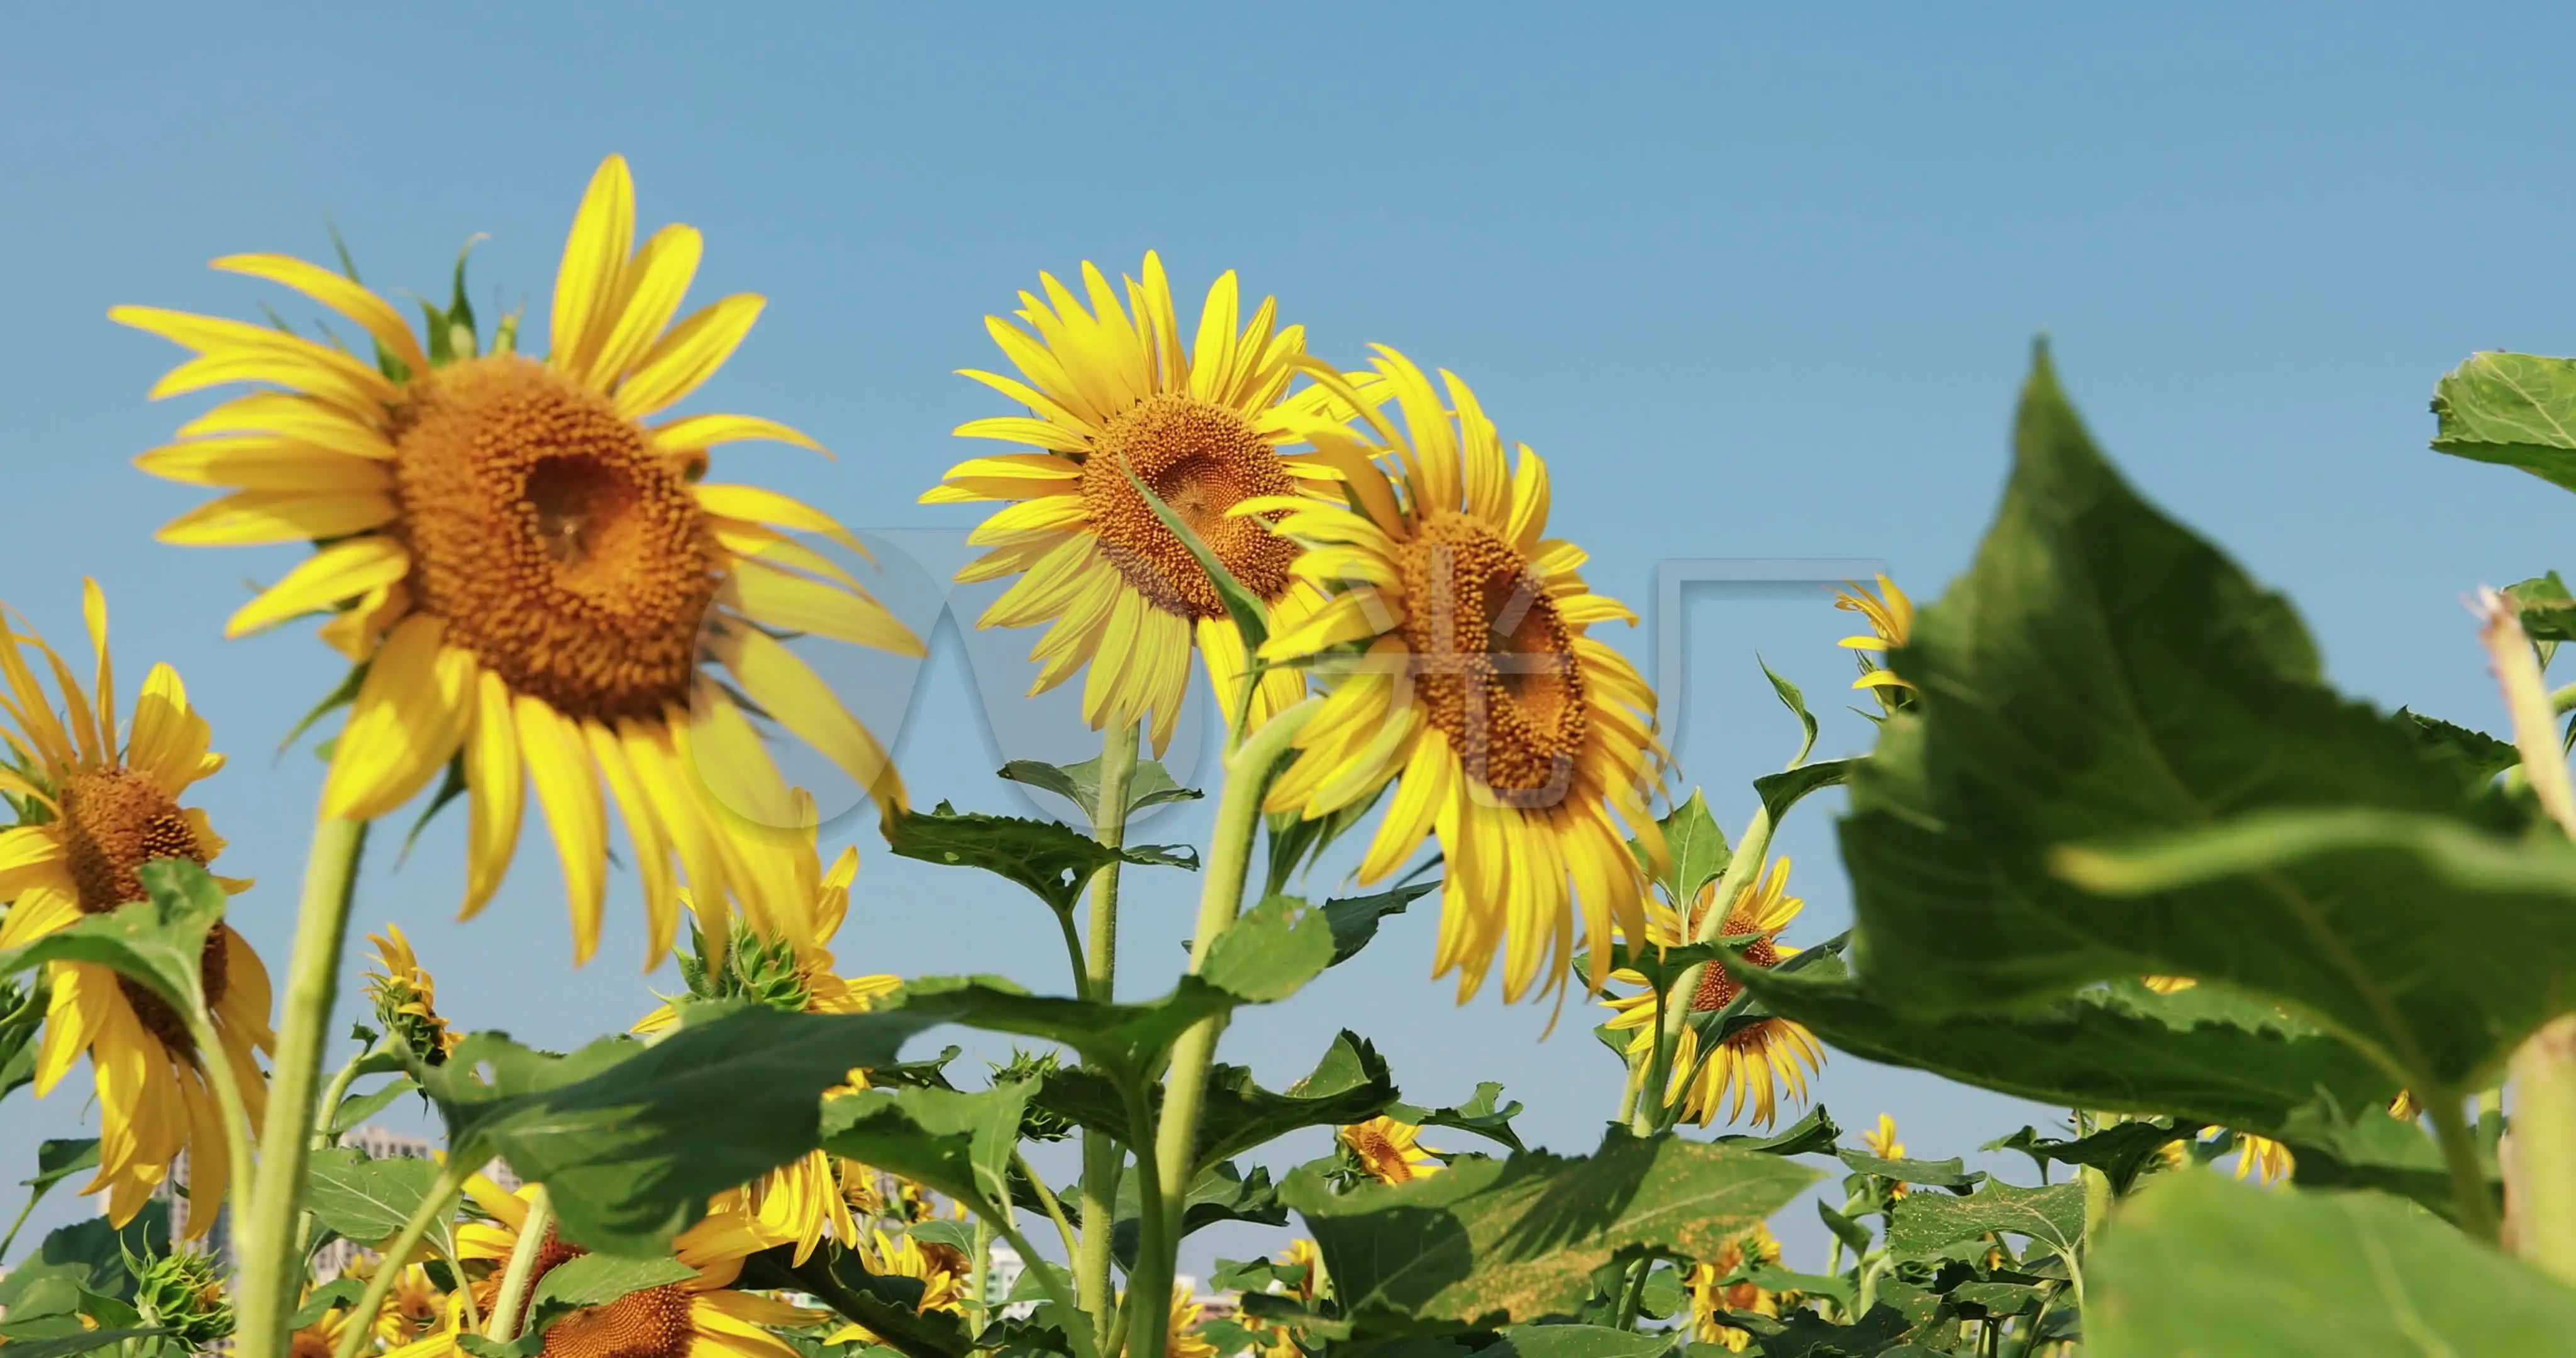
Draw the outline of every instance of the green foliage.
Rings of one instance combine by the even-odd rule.
[[[151,897],[104,914],[86,915],[73,924],[13,948],[0,949],[0,975],[14,974],[54,961],[82,962],[107,967],[143,986],[186,1015],[203,1008],[202,959],[208,934],[221,922],[227,900],[221,888],[203,868],[186,860],[170,859],[144,864],[139,873]]]
[[[999,777],[1052,792],[1079,807],[1088,823],[1100,820],[1100,756],[1079,763],[1061,766],[1030,760],[1008,761],[998,772]],[[1130,774],[1124,809],[1125,817],[1160,804],[1203,798],[1203,791],[1180,786],[1159,762],[1140,758]]]
[[[2468,459],[2517,467],[2563,488],[2576,490],[2576,360],[2523,354],[2478,352],[2440,380],[2432,405],[2439,431],[2431,446],[2437,451]]]
[[[1442,882],[1435,880],[1401,885],[1386,891],[1360,897],[1329,899],[1322,909],[1331,928],[1334,945],[1331,965],[1341,965],[1372,942],[1384,917],[1402,913],[1415,901],[1440,889]]]
[[[2042,1188],[2022,1188],[1996,1182],[1965,1195],[1936,1192],[1912,1192],[1894,1201],[1887,1238],[1889,1248],[1897,1258],[1923,1258],[1939,1255],[1952,1245],[1994,1233],[2024,1236],[2062,1254],[2072,1255],[2085,1234],[2086,1212],[2085,1193],[2080,1183],[2067,1182]]]
[[[1283,1184],[1279,1196],[1300,1214],[1320,1247],[1350,1334],[1358,1338],[1461,1332],[1564,1313],[1584,1299],[1594,1271],[1625,1252],[1654,1249],[1689,1257],[1712,1255],[1727,1240],[1765,1218],[1817,1178],[1815,1172],[1776,1157],[1666,1137],[1646,1142],[1614,1129],[1593,1156],[1570,1159],[1536,1151],[1501,1159],[1461,1157],[1446,1172],[1394,1187],[1367,1184],[1336,1194],[1313,1168],[1300,1170]]]
[[[158,1257],[170,1251],[170,1231],[167,1204],[157,1200],[149,1202],[121,1229],[100,1216],[55,1229],[44,1238],[32,1256],[15,1265],[0,1283],[0,1308],[14,1315],[35,1289],[53,1280],[80,1290],[130,1302],[135,1290],[135,1276],[128,1261]]]
[[[1654,878],[1667,900],[1681,907],[1694,899],[1701,888],[1722,874],[1732,858],[1725,835],[1711,814],[1702,791],[1695,788],[1690,797],[1658,820],[1669,855],[1668,868]],[[1641,848],[1636,850],[1641,864],[1653,870]]]
[[[907,812],[888,825],[889,848],[897,855],[933,863],[977,867],[1004,877],[1029,890],[1060,915],[1071,911],[1094,872],[1112,862],[1197,869],[1196,851],[1186,846],[1132,846],[1118,850],[1056,822],[978,813],[961,813],[943,801],[931,813]]]
[[[206,1348],[232,1335],[235,1323],[233,1309],[224,1296],[218,1269],[212,1256],[193,1251],[179,1251],[146,1261],[128,1260],[128,1268],[136,1270],[136,1290],[131,1302],[143,1327],[163,1331],[191,1348]]]
[[[2560,1352],[2576,1329],[2576,1291],[2462,1235],[2405,1203],[2374,1194],[2280,1193],[2244,1187],[2214,1175],[2190,1173],[2153,1184],[2126,1207],[2104,1236],[2089,1276],[2086,1353],[2104,1358],[2140,1358],[2187,1352],[2219,1358],[2354,1358],[2383,1354],[2539,1354]]]

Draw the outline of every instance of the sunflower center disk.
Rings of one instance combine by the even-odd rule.
[[[160,859],[183,859],[203,866],[208,859],[180,806],[147,775],[117,766],[74,775],[62,787],[63,839],[68,869],[76,888],[76,905],[85,914],[102,914],[147,897],[138,869]],[[147,1030],[171,1052],[191,1056],[195,1049],[182,1017],[157,994],[120,974],[118,987]],[[228,978],[221,929],[209,934],[201,963],[201,981],[210,1010],[223,999]]]
[[[676,464],[653,451],[643,428],[617,414],[606,398],[573,385],[542,365],[515,355],[496,355],[448,367],[413,387],[413,400],[398,416],[395,473],[403,514],[397,530],[414,558],[409,585],[418,607],[445,620],[447,641],[470,651],[518,693],[533,695],[568,715],[586,719],[653,718],[687,699],[701,622],[719,584],[709,526]]]
[[[559,1318],[546,1330],[540,1358],[686,1358],[692,1347],[694,1331],[690,1296],[680,1283],[637,1290],[604,1306],[582,1309]],[[529,1291],[518,1322],[523,1329],[536,1294],[535,1283],[554,1268],[586,1252],[561,1241],[550,1227],[531,1274]],[[477,1284],[477,1301],[487,1309],[496,1303],[502,1280],[498,1272]]]
[[[1111,420],[1084,463],[1082,493],[1090,523],[1112,566],[1157,609],[1195,621],[1221,617],[1225,610],[1214,586],[1180,539],[1164,526],[1127,476],[1130,467],[1247,589],[1267,601],[1285,592],[1299,548],[1250,518],[1226,518],[1226,511],[1248,497],[1292,494],[1294,487],[1271,446],[1236,411],[1191,397],[1166,393],[1148,398]]]
[[[1513,806],[1552,806],[1567,794],[1588,728],[1588,711],[1582,674],[1573,652],[1573,638],[1525,557],[1486,525],[1460,513],[1442,511],[1431,516],[1398,556],[1408,611],[1402,629],[1412,654],[1412,679],[1428,720],[1448,736],[1468,774]]]
[[[1725,1008],[1740,992],[1741,986],[1721,965],[1713,962],[1704,968],[1692,999],[1692,1010],[1699,1012],[1713,1012]],[[1747,963],[1766,969],[1775,966],[1782,959],[1770,938],[1761,938],[1744,948],[1743,957]]]
[[[1412,1167],[1402,1152],[1397,1149],[1378,1130],[1358,1130],[1354,1136],[1355,1148],[1363,1164],[1373,1171],[1400,1181],[1412,1179]]]

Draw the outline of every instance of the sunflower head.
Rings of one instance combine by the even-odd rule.
[[[420,966],[409,942],[398,926],[389,925],[385,934],[369,936],[376,949],[376,968],[367,974],[366,991],[376,1017],[394,1039],[425,1065],[440,1065],[463,1040],[463,1035],[454,1031],[435,1008],[435,980]]]
[[[1350,414],[1335,393],[1315,386],[1290,394],[1304,344],[1302,326],[1275,327],[1276,300],[1267,298],[1242,319],[1236,275],[1226,272],[1209,290],[1193,336],[1185,338],[1161,260],[1149,252],[1137,277],[1114,290],[1096,265],[1081,266],[1082,294],[1042,273],[1043,297],[1023,291],[1017,322],[988,316],[986,326],[1020,376],[970,370],[963,373],[1023,407],[1027,414],[980,419],[957,428],[959,436],[1001,440],[1033,451],[972,458],[955,466],[924,503],[1003,502],[970,539],[992,550],[958,575],[965,582],[1020,577],[983,615],[979,626],[1049,626],[1030,656],[1042,666],[1034,692],[1052,689],[1090,662],[1082,706],[1093,726],[1133,725],[1150,712],[1156,754],[1170,742],[1188,679],[1193,641],[1205,653],[1228,722],[1248,665],[1213,579],[1144,493],[1161,502],[1243,587],[1285,619],[1305,616],[1321,596],[1295,574],[1299,545],[1273,532],[1276,510],[1243,511],[1246,505],[1330,489],[1330,474],[1281,454],[1310,425]],[[1296,674],[1279,670],[1255,686],[1254,724],[1303,694]]]
[[[1445,395],[1403,355],[1379,347],[1375,377],[1398,404],[1402,428],[1329,369],[1312,367],[1319,386],[1340,393],[1374,437],[1321,422],[1307,429],[1314,463],[1339,475],[1342,502],[1263,500],[1237,505],[1235,514],[1281,513],[1275,527],[1309,545],[1298,572],[1332,585],[1331,599],[1304,622],[1278,624],[1261,650],[1267,662],[1311,665],[1333,688],[1325,707],[1298,733],[1299,761],[1275,782],[1266,809],[1317,820],[1399,785],[1359,874],[1371,882],[1396,869],[1436,832],[1447,864],[1438,975],[1458,971],[1461,1000],[1475,994],[1499,951],[1506,1000],[1518,999],[1543,975],[1552,989],[1568,976],[1578,915],[1591,946],[1593,988],[1607,980],[1611,933],[1642,933],[1646,871],[1628,845],[1632,832],[1649,867],[1666,859],[1661,833],[1646,807],[1665,760],[1653,733],[1655,700],[1633,666],[1589,631],[1635,615],[1584,586],[1581,549],[1545,535],[1550,492],[1545,464],[1524,445],[1515,465],[1470,388],[1444,372]]]
[[[1730,1031],[1703,1060],[1699,1029],[1685,1025],[1676,1042],[1664,1104],[1682,1106],[1684,1115],[1709,1126],[1723,1106],[1731,1120],[1749,1114],[1758,1126],[1774,1123],[1783,1097],[1804,1098],[1807,1072],[1820,1067],[1823,1051],[1811,1032],[1799,1023],[1777,1016],[1760,1018]],[[1803,900],[1785,892],[1791,862],[1783,857],[1741,888],[1712,938],[1750,938],[1734,956],[1705,964],[1689,1001],[1693,1012],[1711,1014],[1727,1009],[1743,991],[1729,967],[1771,968],[1799,951],[1776,938],[1803,910]],[[1604,1001],[1615,1013],[1607,1027],[1630,1033],[1631,1082],[1643,1082],[1659,1028],[1655,993],[1644,974],[1623,968],[1611,979],[1639,990]],[[1645,938],[1653,946],[1671,947],[1700,937],[1710,911],[1716,908],[1718,882],[1702,886],[1687,920],[1660,901],[1649,903]]]
[[[722,947],[721,918],[737,905],[757,919],[792,908],[769,841],[798,828],[790,798],[738,695],[828,756],[895,815],[903,792],[883,749],[779,635],[794,632],[919,656],[920,640],[799,533],[860,546],[830,515],[763,487],[705,481],[709,448],[756,438],[820,447],[776,421],[728,413],[657,419],[707,381],[742,342],[765,302],[737,294],[680,317],[703,247],[695,229],[673,224],[636,243],[633,180],[614,155],[595,174],[568,237],[551,304],[551,352],[540,361],[504,343],[482,352],[462,294],[421,341],[391,304],[353,279],[280,255],[227,256],[216,267],[294,288],[370,336],[377,363],[267,327],[142,307],[116,307],[112,317],[196,351],[152,391],[156,398],[242,381],[276,387],[221,404],[138,461],[154,475],[230,491],[164,527],[164,540],[203,545],[312,541],[319,550],[232,616],[235,636],[322,612],[325,638],[364,668],[323,794],[328,814],[362,820],[391,812],[444,772],[470,789],[466,913],[490,900],[516,851],[525,787],[533,785],[562,860],[580,960],[595,949],[605,883],[609,802],[622,812],[650,922],[648,964],[671,950],[684,883]]]
[[[1337,1138],[1363,1173],[1383,1184],[1403,1184],[1441,1171],[1447,1167],[1433,1148],[1419,1144],[1420,1127],[1384,1115],[1359,1124],[1340,1127]]]
[[[1732,1310],[1777,1318],[1781,1310],[1782,1294],[1770,1291],[1750,1281],[1728,1281],[1749,1265],[1777,1264],[1782,1254],[1779,1244],[1764,1224],[1759,1223],[1721,1247],[1716,1258],[1696,1263],[1685,1280],[1691,1296],[1695,1339],[1741,1353],[1752,1338],[1747,1330],[1725,1323],[1720,1317]]]
[[[190,1349],[210,1347],[233,1334],[235,1316],[213,1256],[192,1251],[179,1251],[146,1261],[128,1257],[128,1266],[136,1276],[135,1308],[146,1326],[167,1330]]]

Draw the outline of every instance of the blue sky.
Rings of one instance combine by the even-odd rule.
[[[424,8],[278,5],[257,22],[191,8],[11,8],[0,20],[0,235],[11,326],[0,346],[0,597],[72,643],[82,574],[107,586],[124,668],[174,662],[236,762],[203,790],[234,872],[261,878],[236,919],[279,969],[320,763],[269,751],[339,671],[303,629],[226,644],[219,622],[296,550],[193,551],[151,543],[151,530],[201,497],[129,466],[200,403],[142,400],[175,351],[104,320],[123,301],[250,316],[269,290],[203,268],[216,254],[277,249],[327,259],[327,212],[376,286],[441,292],[458,246],[479,231],[477,303],[544,299],[574,202],[602,154],[631,158],[646,225],[683,219],[707,234],[697,297],[757,290],[772,302],[750,342],[695,406],[783,418],[838,450],[837,463],[770,446],[728,453],[729,474],[797,492],[863,530],[963,529],[973,514],[912,503],[962,451],[953,425],[1006,410],[951,370],[995,362],[981,323],[1044,269],[1128,269],[1157,247],[1184,291],[1231,266],[1346,363],[1381,341],[1467,377],[1505,432],[1551,459],[1557,532],[1592,549],[1594,586],[1645,607],[1662,560],[1879,558],[1926,598],[1965,563],[2001,485],[2009,407],[2035,332],[2052,334],[2067,385],[2107,446],[2148,493],[2297,598],[2342,685],[2374,699],[2497,727],[2460,594],[2551,568],[2571,505],[2536,480],[2427,453],[2433,380],[2473,349],[2576,350],[2562,13],[2542,7],[2166,6],[2094,18],[2051,6],[1674,7],[1605,17],[1552,6],[1165,8],[1110,17],[1045,6],[848,6],[711,18],[702,5]],[[1225,1053],[1284,1083],[1347,1025],[1376,1035],[1414,1102],[1451,1103],[1492,1078],[1532,1105],[1523,1129],[1558,1150],[1586,1149],[1616,1105],[1618,1070],[1574,1021],[1542,1044],[1545,1008],[1458,1007],[1428,973],[1433,918],[1423,906],[1352,965],[1232,1032]],[[532,827],[510,886],[483,918],[457,925],[461,817],[449,817],[400,865],[372,860],[358,925],[406,927],[459,1021],[557,1045],[623,1026],[650,1006],[632,880],[619,880],[601,958],[576,972],[549,847]],[[1795,737],[1754,666],[1757,651],[1824,709],[1827,755],[1865,749],[1869,726],[1843,709],[1845,627],[1821,589],[1687,603],[1684,761],[1732,831]],[[896,860],[854,819],[865,862],[840,956],[852,971],[996,970],[1059,985],[1053,926],[1005,887]],[[1027,713],[988,723],[949,636],[911,695],[900,755],[918,799],[1014,810],[988,771],[1008,754],[1081,752]],[[1846,1127],[1895,1111],[1916,1153],[1957,1154],[2047,1113],[1835,1056],[1820,1091]],[[1145,871],[1130,886],[1129,994],[1159,988],[1178,965],[1195,883]],[[1849,918],[1824,800],[1782,836],[1809,911],[1791,941],[1824,938]],[[95,1126],[82,1089],[0,1115],[0,1183],[32,1173],[34,1142]],[[1007,691],[1019,636],[977,640],[980,680]],[[903,672],[869,671],[873,701],[901,710]],[[1195,839],[1205,818],[1181,811],[1140,833]],[[38,1213],[39,1227],[90,1209],[66,1196]],[[887,592],[936,606],[927,574]]]

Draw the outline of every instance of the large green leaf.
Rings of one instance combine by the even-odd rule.
[[[1887,1246],[1900,1260],[1935,1257],[1954,1244],[1992,1233],[2022,1235],[2061,1254],[2072,1255],[2084,1237],[2086,1213],[2085,1190],[2081,1182],[2071,1181],[2042,1188],[2022,1188],[1995,1182],[1965,1196],[1936,1192],[1911,1192],[1893,1203]]]
[[[802,1292],[849,1319],[863,1324],[888,1347],[910,1358],[963,1358],[973,1348],[959,1315],[940,1310],[918,1311],[923,1289],[920,1280],[868,1273],[862,1256],[828,1240],[804,1264],[794,1264],[792,1246],[780,1246],[749,1257],[735,1285],[739,1288]],[[1031,1268],[1051,1266],[1034,1260]]]
[[[2056,849],[2155,832],[2197,830],[2266,811],[2347,809],[2438,819],[2471,834],[2512,834],[2531,820],[2524,805],[2486,787],[2483,772],[2403,719],[2345,699],[2321,682],[2315,649],[2287,602],[2255,585],[2221,552],[2137,498],[2095,450],[2042,356],[2024,393],[2012,484],[1971,570],[1923,614],[1891,664],[1919,690],[1913,714],[1888,720],[1875,756],[1854,770],[1842,842],[1855,885],[1856,966],[1889,1003],[1922,1016],[1985,1012],[2056,999],[2087,983],[2157,973],[2228,984],[2299,1009],[2421,1088],[2465,1088],[2543,1020],[2576,1005],[2576,911],[2562,892],[2527,889],[2457,896],[2406,855],[2358,850],[2259,873],[2106,901],[2058,875]],[[2445,898],[2441,928],[2424,927],[2426,902]]]
[[[1231,1162],[1219,1164],[1199,1173],[1183,1196],[1181,1233],[1184,1237],[1221,1222],[1240,1222],[1270,1226],[1285,1226],[1286,1212],[1267,1169],[1256,1166],[1247,1174]],[[1112,1239],[1113,1256],[1122,1270],[1134,1268],[1141,1239],[1141,1190],[1137,1175],[1129,1174],[1120,1177]]]
[[[0,975],[10,975],[56,960],[103,965],[144,986],[185,1014],[201,1008],[203,957],[209,933],[221,922],[227,898],[204,868],[186,860],[168,859],[144,864],[139,873],[150,894],[149,900],[127,904],[105,914],[83,916],[78,922],[14,948],[0,949]]]
[[[40,1045],[36,1039],[41,1032],[47,1008],[48,992],[41,979],[32,984],[24,984],[14,978],[0,977],[0,1099],[33,1082]],[[1375,925],[1373,916],[1366,927],[1373,933]]]
[[[1724,872],[1732,856],[1722,828],[1715,822],[1701,789],[1694,788],[1691,796],[1658,820],[1669,856],[1666,870],[1654,878],[1668,900],[1682,906],[1695,899],[1699,890]],[[1641,848],[1631,843],[1641,865],[1650,867]]]
[[[2089,987],[2054,1003],[2019,1013],[1918,1017],[1894,1007],[1870,982],[1853,978],[1823,947],[1770,970],[1743,968],[1744,987],[1774,1013],[1798,1021],[1834,1047],[1869,1060],[1927,1070],[1952,1079],[2048,1104],[2141,1115],[2176,1115],[2274,1136],[2322,1094],[2351,1109],[2384,1104],[2398,1092],[2399,1081],[2355,1050],[2265,1005],[2206,985],[2160,996],[2134,980]]]
[[[1322,909],[1331,927],[1334,946],[1331,964],[1338,965],[1349,960],[1373,940],[1384,917],[1402,913],[1415,901],[1442,888],[1439,880],[1406,884],[1366,896],[1327,900]]]
[[[832,1152],[911,1179],[963,1201],[996,1210],[1010,1201],[1010,1171],[1022,1116],[1037,1082],[1019,1079],[972,1093],[926,1088],[865,1091],[832,1099],[823,1107],[820,1144]]]
[[[1079,807],[1089,821],[1098,821],[1101,758],[1097,756],[1077,764],[1061,766],[1030,760],[1012,760],[997,772],[1001,778],[1050,791]],[[1159,804],[1202,798],[1201,790],[1181,787],[1161,764],[1152,760],[1138,760],[1131,773],[1123,810],[1128,815]]]
[[[154,1258],[170,1252],[168,1204],[157,1199],[147,1202],[137,1215],[120,1230],[103,1217],[93,1217],[53,1230],[43,1239],[32,1256],[16,1263],[0,1281],[0,1310],[14,1310],[32,1290],[52,1280],[66,1281],[77,1288],[129,1302],[137,1284],[127,1261]]]
[[[452,1155],[500,1154],[522,1178],[547,1184],[564,1236],[600,1253],[647,1255],[663,1252],[670,1237],[702,1216],[707,1198],[805,1154],[817,1144],[822,1093],[846,1082],[848,1069],[893,1062],[906,1038],[951,1016],[942,1011],[895,1008],[856,1015],[801,1015],[748,1006],[693,1023],[653,1046],[607,1038],[564,1058],[532,1051],[496,1034],[475,1035],[439,1066],[417,1065],[412,1073],[448,1118]]]
[[[2103,1233],[2087,1267],[2086,1353],[2101,1358],[2155,1358],[2184,1353],[2221,1358],[2372,1358],[2376,1355],[2533,1355],[2563,1353],[2576,1329],[2576,1292],[2524,1264],[2480,1244],[2401,1200],[2372,1193],[2313,1193],[2255,1189],[2206,1172],[2168,1175],[2128,1201]]]
[[[2438,433],[2430,446],[2441,452],[2473,460],[2518,467],[2566,489],[2576,489],[2576,360],[2511,353],[2477,352],[2439,381],[2433,401]]]
[[[397,1234],[434,1188],[440,1171],[432,1161],[410,1157],[373,1159],[356,1149],[333,1147],[311,1152],[305,1204],[324,1227],[361,1245],[378,1246]]]
[[[1254,1084],[1249,1069],[1220,1065],[1212,1072],[1202,1114],[1198,1166],[1202,1170],[1304,1127],[1345,1125],[1361,1122],[1386,1110],[1398,1095],[1386,1063],[1367,1040],[1344,1029],[1311,1073],[1280,1094]]]
[[[1117,850],[1060,823],[980,813],[960,813],[943,801],[931,813],[907,812],[889,826],[889,847],[897,855],[933,863],[977,867],[1004,877],[1026,888],[1059,913],[1072,911],[1094,872],[1112,862],[1196,869],[1196,851],[1185,846],[1133,846]]]
[[[1303,1217],[1322,1253],[1347,1320],[1359,1336],[1457,1332],[1569,1313],[1590,1294],[1593,1272],[1626,1251],[1656,1249],[1687,1257],[1713,1256],[1724,1242],[1776,1211],[1819,1177],[1815,1171],[1774,1156],[1666,1137],[1641,1141],[1614,1127],[1594,1156],[1571,1159],[1537,1151],[1501,1159],[1463,1158],[1441,1173],[1393,1187],[1367,1183],[1338,1195],[1316,1170],[1302,1169],[1282,1186],[1281,1197]]]
[[[1265,1003],[1286,999],[1328,967],[1336,956],[1336,935],[1330,918],[1322,911],[1294,897],[1273,895],[1249,911],[1210,944],[1200,975],[1205,982],[1248,1002]]]
[[[1520,1101],[1503,1102],[1503,1084],[1491,1081],[1478,1083],[1474,1097],[1462,1104],[1429,1109],[1399,1102],[1384,1110],[1389,1116],[1423,1127],[1444,1127],[1471,1132],[1517,1152],[1526,1149],[1511,1123],[1524,1109]]]

